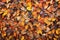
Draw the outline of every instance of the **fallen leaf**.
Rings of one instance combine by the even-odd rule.
[[[30,10],[28,11],[32,10],[32,6],[31,2],[28,2],[27,5],[27,10]]]
[[[4,11],[4,13],[2,15],[3,17],[8,14],[8,10]]]
[[[21,40],[24,40],[24,36],[22,36]]]
[[[59,27],[56,31],[56,35],[57,33],[59,36],[60,32],[60,28]]]
[[[39,34],[42,34],[42,30],[37,30],[38,35]]]

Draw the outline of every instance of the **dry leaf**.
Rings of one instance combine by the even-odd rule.
[[[28,2],[27,5],[27,10],[30,10],[28,11],[32,10],[32,6],[31,2]]]
[[[24,40],[24,36],[22,36],[21,40]]]
[[[42,30],[37,30],[38,35],[39,34],[42,34]]]
[[[56,31],[56,35],[57,33],[59,36],[60,32],[60,28],[59,27]]]
[[[4,11],[4,13],[2,15],[3,17],[8,14],[8,10]]]

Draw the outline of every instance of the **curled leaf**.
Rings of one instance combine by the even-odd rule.
[[[28,2],[27,5],[27,10],[30,10],[28,11],[32,10],[32,6],[31,2]]]
[[[52,39],[56,40],[58,39],[54,38]]]
[[[57,33],[59,36],[60,32],[60,28],[59,27],[56,31],[56,35]]]

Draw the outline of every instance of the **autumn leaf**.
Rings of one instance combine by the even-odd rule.
[[[3,17],[8,14],[8,10],[4,11],[4,13],[2,15]]]
[[[27,26],[26,24],[25,29],[28,29],[28,25]]]
[[[32,12],[33,18],[36,18],[37,16],[37,12],[35,11]]]
[[[50,25],[52,23],[47,19],[49,18],[45,18],[44,21],[47,25]]]
[[[22,36],[21,40],[24,40],[24,36]]]
[[[31,2],[28,2],[27,5],[27,10],[30,10],[28,11],[32,10],[32,6]]]
[[[41,16],[39,14],[38,16],[38,20],[40,20]]]
[[[50,20],[54,21],[57,19],[53,18]]]
[[[20,26],[24,26],[25,23],[22,21],[21,23],[20,21]]]
[[[16,32],[14,32],[14,36],[16,37]]]
[[[60,28],[59,27],[56,31],[56,35],[57,33],[59,36],[60,32]]]
[[[6,2],[6,0],[2,0],[2,2]]]
[[[11,0],[6,0],[8,4],[8,2]]]
[[[42,30],[37,30],[38,35],[39,34],[42,34]]]
[[[9,39],[13,38],[11,37],[13,36],[9,36]]]
[[[2,31],[2,37],[6,36],[6,32],[4,31]]]
[[[55,40],[57,40],[57,38],[52,38]]]

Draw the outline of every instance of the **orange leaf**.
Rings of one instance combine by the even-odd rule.
[[[6,2],[6,0],[2,0],[2,2]]]

